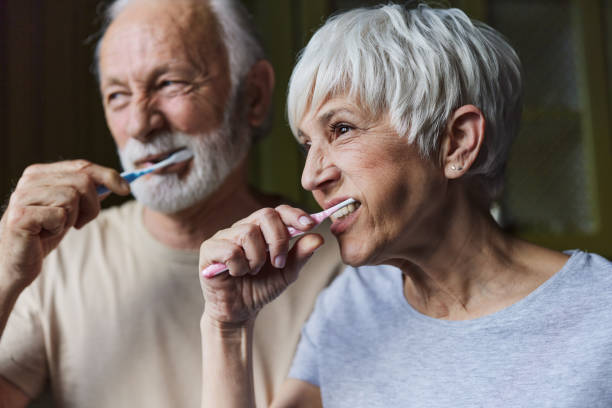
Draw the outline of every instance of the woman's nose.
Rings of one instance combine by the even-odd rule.
[[[309,191],[320,190],[332,184],[340,178],[340,171],[338,167],[334,165],[330,155],[325,149],[312,146],[308,152],[301,179],[302,186]]]

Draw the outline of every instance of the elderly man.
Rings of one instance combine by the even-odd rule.
[[[273,85],[273,72],[250,28],[248,18],[239,2],[224,0],[118,0],[108,9],[108,23],[97,50],[100,86],[106,118],[126,169],[140,168],[159,161],[178,149],[188,148],[195,157],[166,168],[131,184],[136,200],[101,213],[96,187],[103,185],[116,194],[128,195],[130,188],[115,171],[82,160],[29,166],[19,181],[0,224],[0,407],[23,407],[48,384],[58,407],[197,407],[201,397],[200,321],[203,305],[197,274],[198,248],[203,240],[261,207],[281,204],[248,189],[246,181],[246,156],[253,139],[265,128]],[[335,246],[323,248],[309,263],[303,277],[271,307],[262,312],[255,332],[257,385],[258,404],[265,405],[286,374],[303,323],[311,309],[316,296],[340,266]],[[290,260],[275,259],[277,267]]]

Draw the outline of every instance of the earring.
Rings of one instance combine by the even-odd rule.
[[[451,170],[456,171],[461,171],[462,169],[462,167],[461,166],[451,165]]]

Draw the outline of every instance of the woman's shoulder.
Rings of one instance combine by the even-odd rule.
[[[600,255],[579,250],[569,250],[564,253],[571,255],[563,269],[570,275],[584,282],[595,281],[612,284],[612,262],[606,258]]]
[[[557,298],[571,299],[575,302],[580,302],[580,299],[588,303],[590,309],[598,304],[607,309],[612,306],[612,262],[604,257],[600,255],[579,250],[565,251],[570,257],[562,269],[557,275],[559,275],[555,286],[558,288]]]

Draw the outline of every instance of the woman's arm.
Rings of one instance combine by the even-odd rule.
[[[300,237],[289,251],[289,236],[287,225],[302,230],[309,230],[314,225],[306,226],[297,221],[309,215],[301,210],[285,206],[274,209],[262,209],[227,229],[220,231],[201,245],[200,252],[200,269],[218,261],[228,266],[230,271],[209,279],[201,277],[201,283],[206,306],[201,320],[203,373],[202,408],[255,408],[252,361],[253,326],[258,311],[281,294],[297,277],[301,268],[323,241],[319,235],[309,234]]]
[[[252,347],[254,319],[244,324],[230,325],[224,325],[209,318],[205,313],[201,320],[203,381],[202,394],[202,407],[208,408],[227,407],[242,407],[246,408],[255,407],[252,361]]]
[[[322,403],[320,391],[320,388],[307,382],[289,378],[283,384],[277,396],[274,400],[270,408],[322,408]]]

